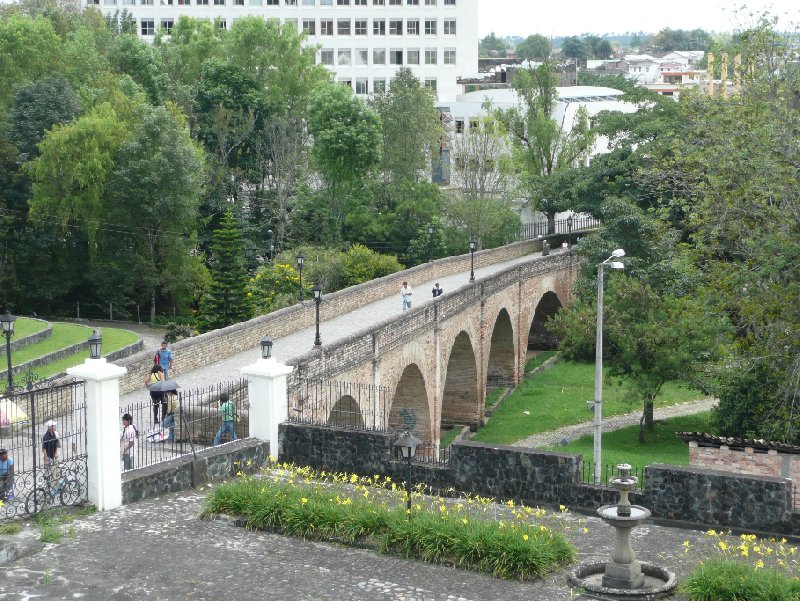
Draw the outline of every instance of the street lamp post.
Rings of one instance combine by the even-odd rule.
[[[432,253],[433,241],[434,225],[427,225],[428,239],[428,262],[432,262]]]
[[[567,218],[566,222],[568,231],[568,248],[571,248],[571,235],[573,224],[573,216],[570,214]]]
[[[266,234],[268,243],[269,255],[269,260],[272,261],[274,254],[274,243],[273,239],[274,233],[270,228]]]
[[[14,324],[16,317],[14,316],[7,310],[5,314],[0,317],[0,322],[2,325],[2,330],[6,340],[6,350],[8,371],[7,382],[7,389],[10,393],[13,388],[13,376],[11,350],[10,340],[14,332]]]
[[[394,446],[399,449],[401,456],[406,460],[407,466],[406,489],[407,511],[408,519],[411,520],[411,514],[412,504],[411,497],[412,485],[411,481],[412,473],[412,466],[411,462],[416,453],[417,447],[422,441],[414,436],[407,430],[397,441]]]
[[[318,348],[322,346],[320,335],[319,324],[320,326],[320,307],[322,295],[322,287],[318,280],[314,286],[313,291],[316,308],[316,332],[314,346]]]
[[[261,349],[261,355],[263,359],[270,359],[272,355],[272,351],[273,341],[270,336],[266,336],[262,338],[260,343]]]
[[[299,273],[299,299],[301,303],[304,299],[304,293],[302,283],[302,275],[305,257],[302,251],[296,255],[296,259],[298,267]]]
[[[102,337],[95,329],[92,335],[88,338],[88,343],[90,351],[90,358],[95,360],[101,358],[102,345]]]
[[[594,451],[593,455],[594,467],[594,484],[601,484],[601,474],[602,452],[601,446],[602,430],[602,388],[603,378],[602,374],[603,354],[603,292],[604,270],[607,266],[612,269],[624,269],[624,263],[611,260],[624,257],[626,252],[622,249],[615,249],[607,259],[598,265],[597,283],[598,281],[597,302],[596,342],[595,389],[594,412]]]
[[[477,243],[475,239],[471,237],[469,241],[469,248],[471,256],[471,272],[469,282],[473,284],[475,280],[474,269],[474,254],[477,247]]]

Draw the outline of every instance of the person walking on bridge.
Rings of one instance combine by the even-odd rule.
[[[411,287],[405,280],[401,288],[402,306],[402,310],[404,311],[407,309],[411,308],[411,296],[414,294]]]

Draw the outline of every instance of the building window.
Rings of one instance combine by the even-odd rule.
[[[302,4],[305,6],[314,6],[315,4],[315,0],[303,0]]]
[[[104,5],[116,5],[116,0],[104,0]]]
[[[445,49],[443,56],[443,64],[448,65],[456,65],[456,49]]]
[[[352,64],[352,58],[350,49],[338,49],[337,54],[337,65],[348,66]]]
[[[355,93],[357,94],[366,95],[368,92],[368,79],[359,79],[361,78],[355,80]]]
[[[160,27],[166,34],[170,35],[174,24],[174,19],[162,19],[161,22]]]
[[[376,6],[384,6],[385,4],[385,0],[373,0],[373,5]]]
[[[297,0],[285,0],[285,3],[286,5],[295,6],[297,5]]]
[[[437,35],[437,19],[425,19],[425,35]]]
[[[320,53],[320,63],[324,65],[334,65],[334,53],[332,49],[323,49]]]
[[[291,25],[296,32],[298,28],[298,20],[296,19],[285,19],[284,24],[287,25]]]
[[[153,5],[153,0],[141,0],[141,5]]]
[[[225,5],[225,0],[214,0],[214,5],[216,6]]]
[[[307,35],[312,35],[310,36],[316,35],[316,19],[303,19],[303,32]]]
[[[367,19],[355,19],[354,30],[355,35],[360,36],[367,36]]]
[[[155,29],[154,20],[150,19],[141,19],[141,35],[145,36],[150,35],[154,35]]]
[[[430,79],[425,79],[424,83],[425,87],[432,89],[435,93],[437,90],[437,82],[436,78],[428,78]]]
[[[479,126],[479,120],[475,118],[470,118],[469,121],[469,128],[477,130]]]
[[[386,35],[386,24],[384,19],[373,19],[373,36],[382,36]]]
[[[419,4],[419,0],[407,0],[407,5],[414,6],[418,6]]]
[[[320,0],[320,6],[332,6],[332,0]]]
[[[356,49],[355,54],[355,65],[360,66],[364,66],[368,65],[369,50],[365,49]]]
[[[437,49],[425,49],[425,65],[437,65]]]
[[[376,94],[380,94],[385,93],[386,89],[386,80],[381,78],[379,79],[375,79],[373,83],[373,92]]]
[[[464,121],[462,120],[457,120],[459,119],[455,120],[455,133],[460,134],[464,133]]]
[[[402,19],[393,19],[389,21],[389,31],[390,35],[402,35],[403,31],[403,23]]]
[[[349,6],[350,4],[350,0],[337,0],[337,5],[340,6]]]
[[[403,65],[403,50],[390,50],[389,54],[390,64],[393,65]]]
[[[248,4],[251,6],[261,6],[262,4],[262,0],[248,0]],[[201,1],[202,0],[197,0],[198,5]]]
[[[125,5],[135,5],[135,0],[123,0],[122,4]]]
[[[409,65],[420,65],[420,51],[417,49],[408,49],[406,52],[406,63]]]
[[[266,0],[266,5],[269,6],[279,6],[280,2],[280,0]]]
[[[99,3],[99,0],[87,0],[87,6],[96,5],[100,4]]]
[[[455,6],[456,4],[456,0],[444,0],[444,5],[447,6]]]
[[[344,85],[350,88],[352,88],[352,81],[349,79],[342,79],[338,80],[340,84]]]
[[[408,35],[419,35],[419,20],[415,19],[408,19],[406,22],[406,31]]]
[[[367,0],[354,0],[354,5],[357,6],[366,6],[367,4]]]
[[[425,0],[425,5],[428,6],[436,6],[437,4],[437,0]]]
[[[402,4],[402,0],[389,0],[389,5],[392,6],[401,6]]]
[[[337,23],[337,31],[338,35],[343,36],[347,36],[351,35],[351,19],[339,19]]]
[[[244,0],[233,0],[234,5],[237,6],[244,6]],[[188,0],[183,0],[186,1],[188,4]]]
[[[386,49],[373,49],[373,65],[386,65]]]
[[[443,22],[443,33],[446,35],[456,35],[456,19],[445,19]]]
[[[333,36],[333,19],[321,19],[320,22],[320,35],[327,36]]]

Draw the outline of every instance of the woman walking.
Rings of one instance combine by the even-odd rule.
[[[153,407],[154,427],[160,423],[158,418],[159,414],[159,407],[161,407],[161,415],[166,418],[167,410],[166,401],[164,397],[164,392],[151,389],[150,395]],[[164,371],[162,365],[156,363],[146,377],[145,382],[146,387],[150,389],[154,383],[164,381]]]

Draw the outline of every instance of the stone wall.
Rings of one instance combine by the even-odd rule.
[[[247,438],[213,448],[205,449],[197,453],[197,458],[190,454],[165,462],[123,473],[122,480],[122,491],[123,503],[130,503],[196,487],[209,482],[218,482],[234,477],[238,472],[253,473],[266,465],[269,455],[270,442],[264,442],[251,438]]]
[[[752,447],[747,446],[742,449],[732,449],[729,445],[713,446],[699,446],[697,442],[689,441],[690,465],[694,467],[745,474],[790,478],[796,483],[800,483],[800,454],[782,453],[775,449],[756,450]]]
[[[315,325],[315,309],[313,301],[306,301],[254,319],[177,342],[172,345],[175,358],[171,374],[179,375],[247,350],[253,350],[254,361],[259,355],[259,340],[267,334],[274,339]],[[439,277],[470,270],[470,254],[441,259],[329,294],[324,294],[321,309],[321,320],[327,320],[393,294],[398,294],[403,281],[418,282],[434,280]],[[474,257],[475,267],[479,268],[530,254],[541,249],[541,241],[523,241],[494,249],[477,252]],[[139,388],[145,373],[152,366],[154,349],[149,349],[116,363],[127,368],[128,372],[120,382],[120,392],[124,394]]]
[[[32,320],[41,322],[45,326],[43,330],[34,333],[28,336],[16,339],[11,341],[10,345],[12,352],[12,359],[13,357],[13,352],[20,348],[37,343],[48,338],[52,335],[52,326],[50,323],[40,319],[28,318]],[[0,345],[0,356],[4,356],[6,352],[6,346],[4,343]]]
[[[444,491],[451,487],[458,491],[475,493],[500,499],[512,499],[530,504],[557,506],[562,504],[572,509],[593,512],[601,505],[615,503],[619,495],[610,487],[581,484],[580,479],[581,456],[478,443],[470,441],[458,441],[452,444],[450,466],[413,465],[413,479]],[[632,495],[631,500],[650,509],[654,517],[711,527],[721,527],[764,532],[800,535],[800,511],[792,510],[791,481],[781,478],[731,474],[709,470],[655,464],[648,467],[645,489]],[[353,472],[365,475],[381,474],[405,480],[406,466],[395,458],[393,446],[399,434],[382,432],[360,432],[295,424],[282,424],[280,428],[280,460],[327,470]]]

